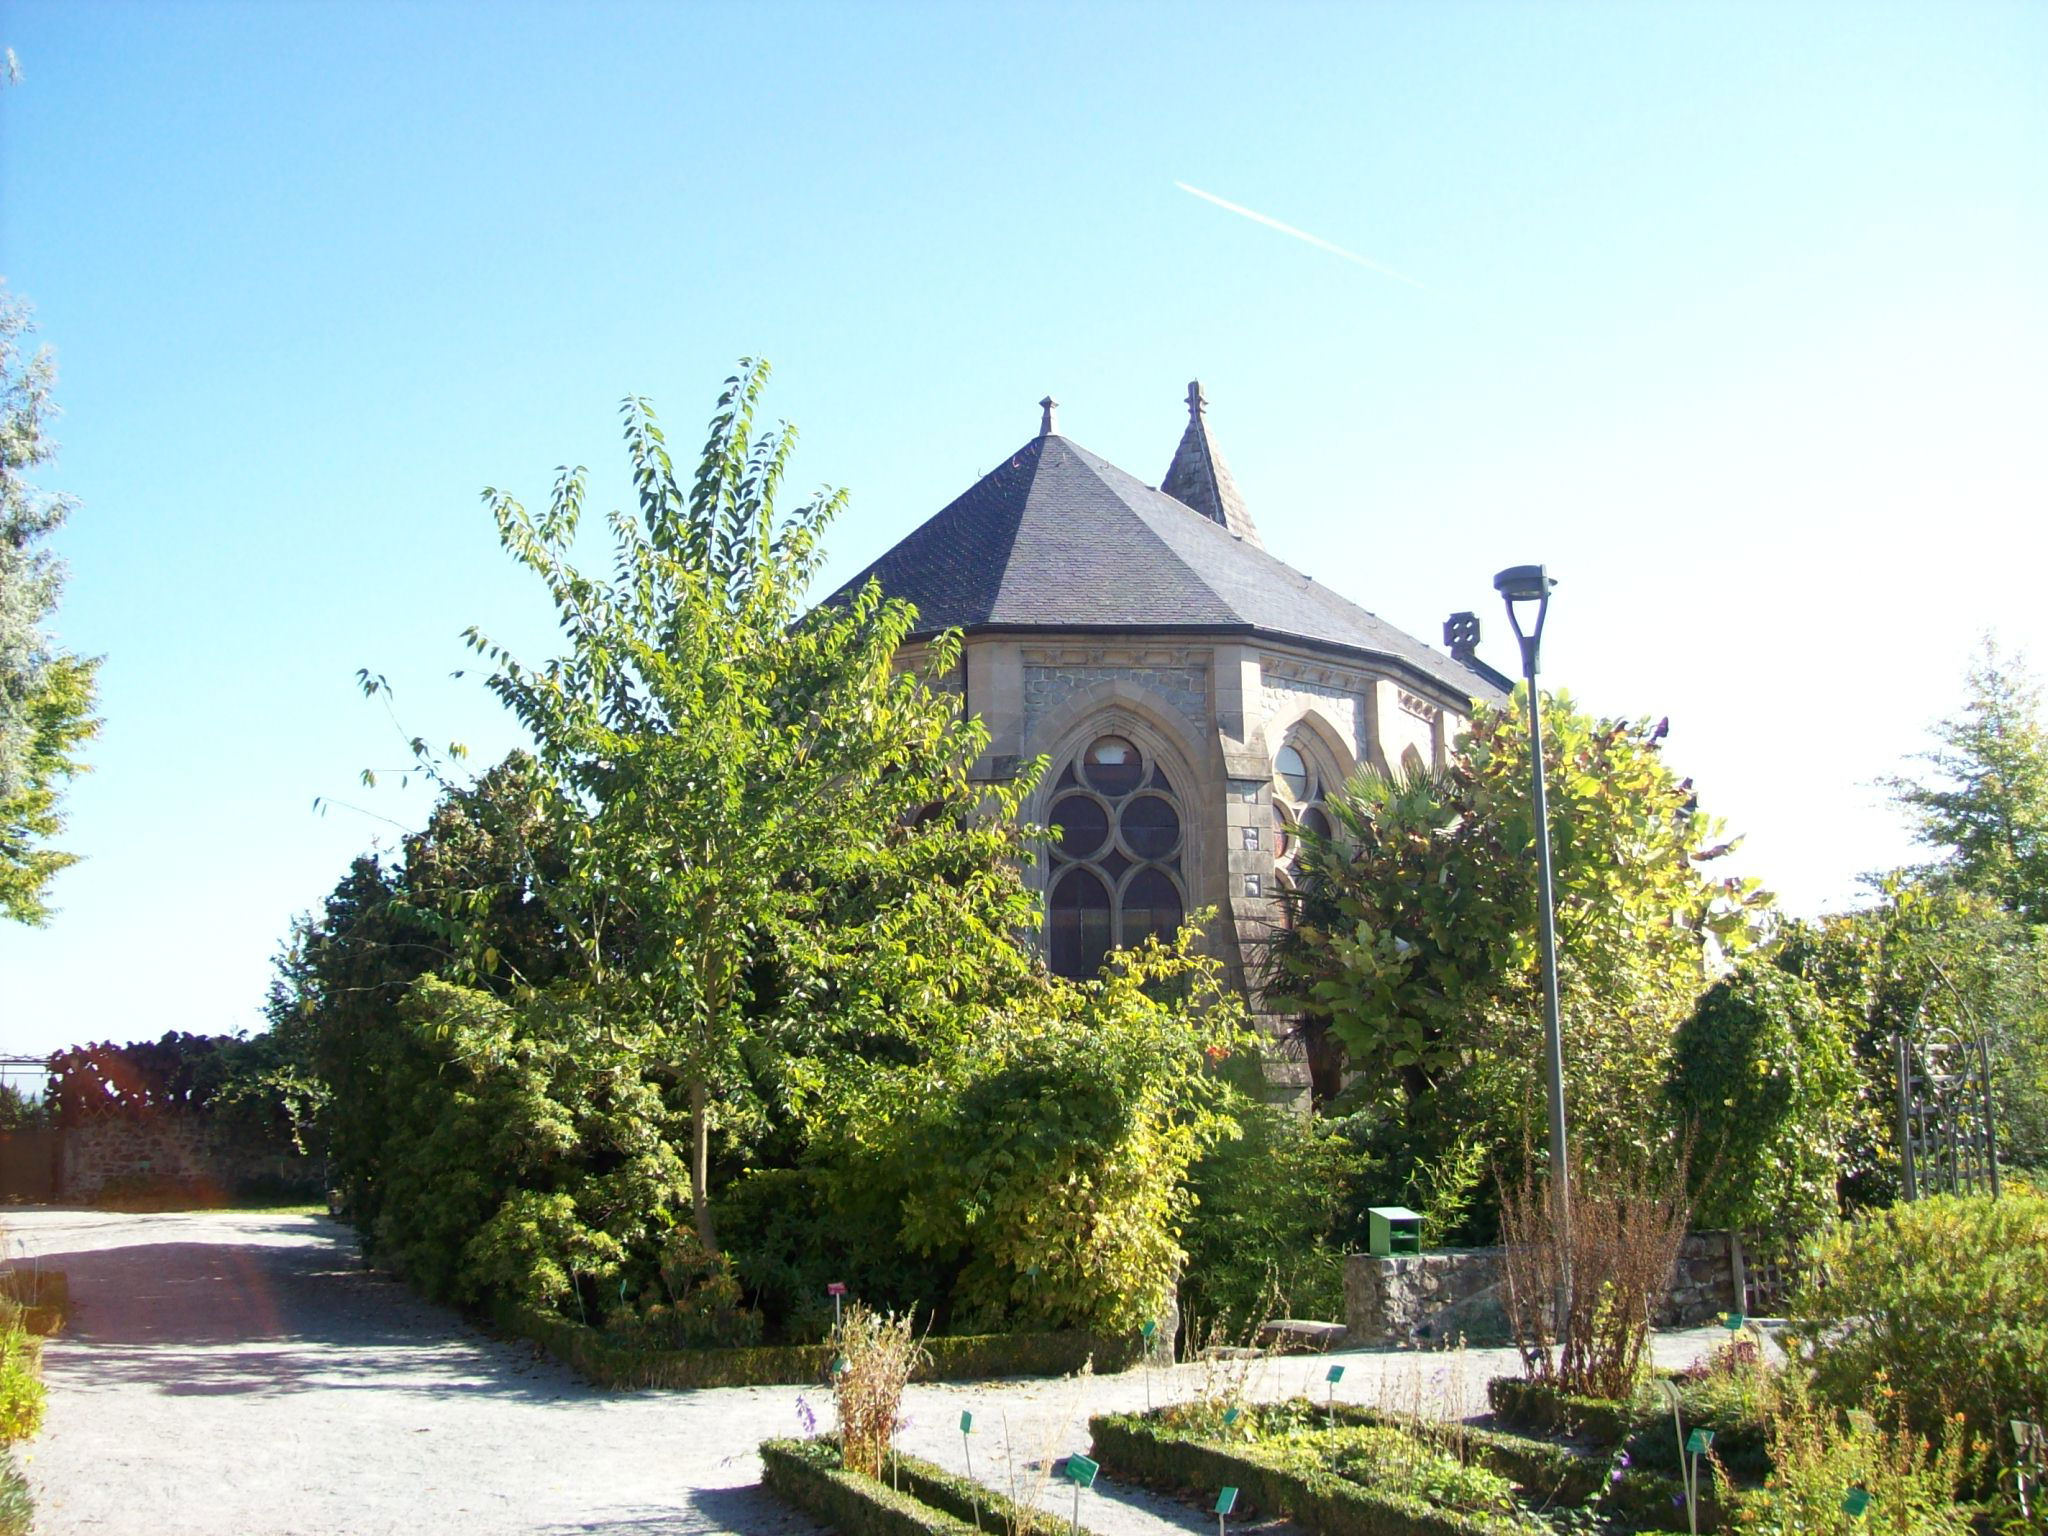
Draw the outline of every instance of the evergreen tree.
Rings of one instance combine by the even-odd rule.
[[[33,329],[29,306],[0,289],[0,916],[32,925],[48,921],[47,891],[52,879],[78,857],[48,846],[63,830],[62,792],[65,781],[85,768],[78,753],[100,728],[93,713],[97,659],[81,658],[58,647],[47,628],[61,595],[65,569],[42,543],[71,513],[72,498],[39,489],[26,475],[55,455],[47,431],[55,367],[47,346],[25,356],[24,339]]]
[[[1950,850],[1942,867],[1964,886],[1989,896],[2030,923],[2048,922],[2048,730],[2041,721],[2039,691],[2020,658],[2003,656],[1989,638],[1967,677],[1968,696],[1961,713],[1934,726],[1938,746],[1920,756],[1931,772],[1926,778],[1897,777],[1889,785],[1921,842]]]

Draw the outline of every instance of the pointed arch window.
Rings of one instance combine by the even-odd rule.
[[[1048,958],[1055,973],[1080,980],[1094,976],[1112,948],[1139,945],[1147,936],[1173,937],[1186,915],[1183,864],[1185,826],[1178,795],[1162,767],[1138,746],[1123,736],[1103,735],[1065,765],[1057,779],[1047,820],[1052,829],[1048,894]]]
[[[1325,795],[1335,788],[1330,775],[1317,759],[1317,754],[1305,753],[1295,740],[1287,740],[1275,754],[1272,802],[1275,836],[1275,868],[1283,889],[1291,889],[1301,855],[1303,830],[1325,840],[1332,835],[1333,825],[1325,805]]]

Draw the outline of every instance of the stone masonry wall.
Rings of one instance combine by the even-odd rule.
[[[1073,666],[1026,664],[1023,668],[1023,711],[1026,736],[1032,724],[1053,712],[1070,697],[1102,682],[1126,682],[1143,689],[1177,711],[1194,729],[1199,740],[1211,732],[1207,670],[1197,666]]]
[[[314,1198],[325,1191],[324,1161],[303,1156],[265,1141],[237,1136],[196,1114],[173,1113],[132,1116],[109,1115],[64,1128],[58,1194],[65,1199],[92,1200],[114,1181],[192,1184],[227,1193],[252,1186],[302,1190]]]
[[[1508,1338],[1508,1321],[1502,1300],[1503,1252],[1499,1247],[1386,1258],[1354,1254],[1345,1259],[1347,1346],[1431,1344],[1462,1337],[1470,1344],[1498,1343]],[[1726,1311],[1740,1310],[1727,1232],[1689,1234],[1682,1242],[1669,1288],[1655,1320],[1660,1327],[1700,1326]]]

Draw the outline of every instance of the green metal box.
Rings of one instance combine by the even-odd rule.
[[[1368,1251],[1372,1256],[1388,1257],[1421,1253],[1420,1229],[1421,1214],[1404,1207],[1369,1207]]]

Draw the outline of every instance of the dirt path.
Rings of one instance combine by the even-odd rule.
[[[73,1323],[46,1351],[49,1409],[44,1431],[23,1459],[37,1490],[40,1536],[80,1533],[476,1533],[813,1536],[817,1529],[759,1492],[758,1441],[800,1432],[800,1400],[829,1425],[829,1398],[787,1387],[634,1394],[600,1393],[524,1345],[497,1341],[361,1267],[350,1230],[322,1218],[243,1213],[130,1214],[15,1207],[3,1215],[18,1251],[70,1275]],[[973,1409],[975,1470],[1000,1487],[1012,1458],[1028,1487],[1031,1465],[1085,1446],[1087,1414],[1200,1392],[1206,1367],[1078,1380],[914,1387],[906,1398],[905,1450],[960,1467],[959,1411]],[[1278,1396],[1320,1384],[1331,1358],[1347,1365],[1340,1397],[1476,1406],[1488,1375],[1506,1366],[1497,1351],[1451,1357],[1373,1354],[1272,1362],[1256,1370],[1256,1395]],[[1083,1523],[1104,1536],[1195,1536],[1213,1527],[1198,1511],[1109,1486],[1084,1498]],[[1689,1359],[1711,1333],[1662,1337],[1659,1358]]]

